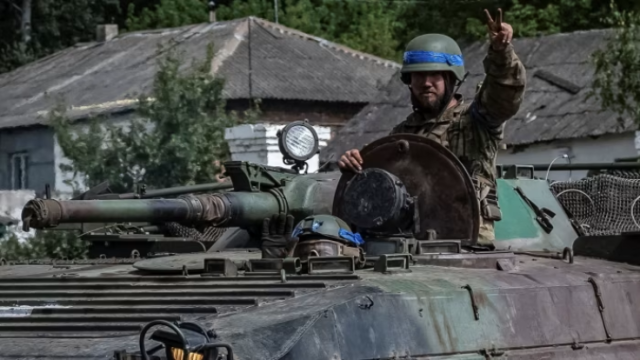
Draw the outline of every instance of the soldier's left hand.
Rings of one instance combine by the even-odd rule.
[[[499,7],[498,11],[498,15],[495,21],[494,20],[487,9],[484,10],[487,17],[487,24],[492,48],[495,50],[503,50],[511,42],[513,35],[513,30],[512,26],[506,23],[502,22],[502,11]]]
[[[277,215],[274,214],[271,218],[265,218],[263,221],[263,228],[261,237],[263,258],[286,258],[298,241],[297,237],[293,237],[292,234],[294,222],[294,217],[290,215],[285,216],[284,212]]]

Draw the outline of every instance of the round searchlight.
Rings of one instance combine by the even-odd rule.
[[[292,160],[296,162],[303,162],[308,160],[318,153],[319,140],[317,133],[313,127],[305,121],[296,121],[289,124],[277,133],[279,149],[286,160]]]

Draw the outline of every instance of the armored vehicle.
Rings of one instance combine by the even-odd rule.
[[[0,359],[234,359],[243,360],[286,359],[325,360],[420,359],[637,359],[640,352],[640,267],[638,227],[634,213],[640,190],[637,181],[604,174],[578,181],[553,183],[533,176],[538,166],[499,166],[497,192],[488,198],[499,207],[493,247],[478,244],[481,208],[488,202],[478,200],[476,185],[460,162],[449,151],[434,142],[415,135],[392,135],[373,142],[361,150],[365,168],[360,174],[332,172],[307,174],[305,162],[317,153],[317,135],[306,122],[289,124],[280,134],[280,145],[287,169],[234,161],[225,164],[229,181],[226,189],[205,188],[186,194],[172,190],[147,196],[116,196],[75,200],[35,199],[26,204],[22,214],[23,228],[52,229],[75,224],[120,224],[119,233],[102,235],[102,250],[126,247],[125,256],[105,255],[82,260],[16,262],[6,259],[0,270]],[[226,229],[206,250],[128,251],[127,230],[148,239],[155,236],[139,229],[173,223],[189,229]],[[284,239],[283,256],[266,256],[265,243]],[[141,226],[122,223],[154,224]]]

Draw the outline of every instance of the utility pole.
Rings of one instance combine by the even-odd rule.
[[[276,24],[280,23],[278,21],[278,0],[274,0],[275,14],[275,20]]]

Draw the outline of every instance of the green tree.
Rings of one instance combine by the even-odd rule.
[[[202,23],[208,21],[208,2],[205,0],[160,0],[160,3],[155,6],[151,6],[143,7],[138,16],[134,2],[130,3],[127,12],[126,26],[129,31],[133,31],[149,29],[166,28],[177,27],[197,23]]]
[[[79,234],[75,231],[43,230],[38,230],[34,236],[21,243],[15,233],[11,231],[0,238],[0,258],[10,261],[15,260],[46,259],[80,259],[86,257],[88,247],[86,242],[78,237]]]
[[[595,67],[595,74],[592,89],[589,96],[594,97],[601,103],[603,110],[611,110],[618,114],[620,126],[625,126],[625,119],[632,120],[636,125],[640,124],[640,109],[637,105],[640,101],[640,12],[621,10],[614,1],[611,1],[611,14],[605,20],[611,26],[615,27],[604,48],[597,50],[592,56]]]
[[[0,0],[0,73],[8,71],[32,61],[73,45],[82,41],[92,41],[95,37],[96,26],[107,21],[115,20],[120,14],[119,4],[110,0],[46,0],[30,1]],[[29,23],[26,34],[24,22]],[[29,9],[24,9],[25,4],[29,5]]]
[[[357,50],[396,60],[400,59],[402,38],[398,36],[403,28],[404,20],[399,16],[405,11],[407,3],[387,0],[373,1],[347,0],[336,1],[332,0],[279,0],[278,20],[281,24],[309,34],[342,44]],[[252,0],[244,1],[236,0],[227,6],[220,6],[217,10],[217,15],[220,20],[227,20],[249,16],[256,16],[275,22],[275,11],[273,1],[261,0]]]
[[[62,170],[80,177],[87,186],[94,186],[103,181],[108,180],[113,191],[121,192],[130,191],[140,182],[152,188],[186,185],[213,181],[220,170],[216,162],[228,159],[228,150],[224,136],[225,128],[255,120],[259,113],[257,107],[240,114],[225,112],[226,102],[222,94],[224,81],[210,74],[210,65],[214,47],[208,47],[207,57],[201,63],[195,62],[186,71],[180,55],[170,43],[166,55],[160,58],[151,94],[140,96],[135,119],[123,126],[104,119],[94,119],[90,121],[88,131],[77,129],[65,115],[64,106],[59,106],[50,113],[50,119],[63,152],[71,161],[71,165],[61,166]]]

